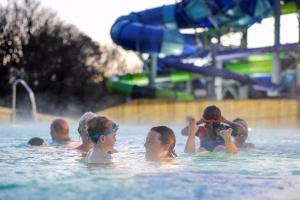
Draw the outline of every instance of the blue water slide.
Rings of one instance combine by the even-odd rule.
[[[283,88],[281,86],[274,84],[269,81],[248,77],[250,76],[233,73],[224,69],[218,69],[213,66],[200,67],[182,62],[184,58],[189,57],[199,58],[208,56],[210,52],[201,48],[201,37],[197,34],[182,34],[181,30],[187,28],[209,28],[219,29],[225,27],[236,28],[247,27],[267,17],[272,13],[274,0],[182,0],[181,2],[145,10],[138,12],[133,12],[128,15],[119,17],[113,25],[111,29],[111,36],[114,42],[126,49],[137,51],[144,53],[164,55],[164,58],[158,60],[158,65],[157,69],[162,69],[166,67],[178,69],[209,76],[218,76],[227,79],[234,79],[244,84],[248,84],[263,87],[267,90],[278,90]],[[250,49],[233,49],[216,52],[215,60],[229,60],[235,58],[241,58],[257,54],[268,52],[289,50],[296,51],[300,48],[299,43],[284,45]],[[297,0],[297,5],[299,5],[299,0]]]
[[[138,12],[133,12],[125,16],[119,17],[113,25],[111,29],[111,36],[114,42],[126,49],[145,53],[171,55],[189,55],[199,51],[199,47],[201,43],[196,35],[192,34],[182,34],[179,29],[192,28],[200,28],[243,27],[251,25],[270,15],[272,11],[272,4],[273,0],[184,0],[178,3],[154,8]]]

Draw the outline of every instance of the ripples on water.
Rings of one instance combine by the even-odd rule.
[[[149,127],[145,126],[121,126],[117,139],[116,147],[120,152],[114,155],[114,164],[105,166],[89,165],[85,164],[80,154],[76,151],[60,147],[30,147],[26,145],[28,139],[35,136],[44,138],[48,144],[50,140],[49,131],[49,124],[16,125],[2,124],[0,128],[0,199],[209,199],[295,199],[300,199],[297,192],[300,188],[300,137],[299,130],[294,129],[254,129],[250,134],[249,141],[256,144],[256,149],[241,152],[237,155],[229,155],[221,153],[196,154],[192,155],[182,153],[186,139],[179,134],[180,126],[173,126],[177,137],[177,144],[176,151],[179,156],[174,163],[162,165],[145,161],[143,144]],[[75,140],[79,138],[76,132],[77,124],[72,124],[71,136]]]

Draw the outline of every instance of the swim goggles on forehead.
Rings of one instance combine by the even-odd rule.
[[[207,120],[209,119],[204,119],[203,122],[206,123],[220,123],[224,121],[221,119],[211,119]]]
[[[89,133],[89,137],[96,139],[97,139],[102,135],[107,136],[113,133],[117,132],[118,128],[119,130],[119,125],[118,125],[114,123],[112,129],[104,131],[105,132],[99,133]]]

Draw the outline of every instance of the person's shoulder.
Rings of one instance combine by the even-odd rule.
[[[106,153],[102,152],[98,152],[93,149],[91,149],[87,154],[85,160],[88,163],[100,163],[104,164],[106,163],[110,163],[112,158],[111,154]]]
[[[115,149],[114,149],[108,153],[111,154],[118,153],[119,151]]]
[[[71,141],[73,140],[69,141],[66,145],[67,148],[75,149],[80,146],[80,143],[76,141]]]

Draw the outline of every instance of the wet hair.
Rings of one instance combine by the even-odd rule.
[[[43,145],[44,141],[42,138],[36,137],[31,138],[28,142],[28,145],[35,146],[39,146]]]
[[[94,134],[99,133],[103,133],[103,132],[111,129],[112,127],[112,121],[109,119],[103,116],[97,116],[88,121],[88,133],[90,137],[91,140],[96,144],[99,138],[95,137],[91,137]]]
[[[170,144],[170,148],[169,149],[168,154],[167,156],[172,158],[177,157],[177,153],[176,155],[175,150],[176,138],[174,132],[169,128],[165,126],[158,126],[156,127],[152,127],[151,130],[156,132],[160,134],[160,138],[161,144]]]
[[[81,116],[79,120],[78,131],[79,134],[82,139],[83,143],[84,141],[88,141],[89,139],[87,128],[88,128],[88,121],[92,119],[92,118],[98,116],[95,113],[91,112],[87,112],[85,113]]]
[[[222,115],[221,116],[221,111],[217,106],[213,105],[211,106],[206,107],[203,113],[203,118],[207,120],[215,120],[220,119]]]

